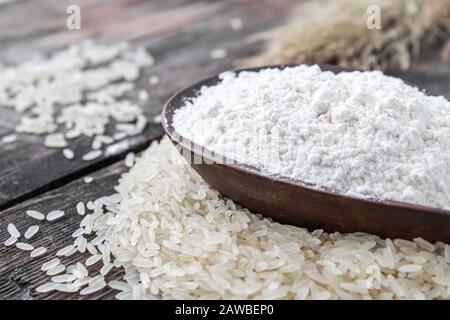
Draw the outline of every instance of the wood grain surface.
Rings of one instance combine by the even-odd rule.
[[[289,6],[289,1],[191,1],[78,1],[82,12],[82,30],[68,30],[65,26],[65,8],[74,1],[41,1],[23,1],[0,9],[0,62],[10,63],[19,62],[38,53],[46,54],[87,37],[94,37],[106,42],[128,41],[146,46],[155,57],[156,66],[145,70],[137,84],[137,88],[147,88],[150,75],[158,75],[162,82],[149,90],[150,100],[142,107],[150,120],[161,111],[163,104],[171,94],[191,83],[231,67],[233,58],[245,56],[255,51],[255,46],[243,45],[244,39],[250,35],[280,23]],[[0,210],[4,209],[51,188],[66,183],[82,174],[96,170],[115,161],[127,151],[141,149],[163,133],[160,124],[150,124],[143,134],[111,146],[104,156],[88,163],[79,159],[67,161],[58,149],[49,149],[42,146],[42,137],[21,135],[16,143],[0,146]],[[12,110],[0,108],[0,136],[12,133],[20,117]],[[230,55],[224,60],[210,60],[209,53],[212,48],[226,48]],[[240,17],[245,23],[244,30],[237,32],[230,28],[229,21],[233,17]],[[80,138],[73,147],[77,155],[89,151],[89,142]],[[137,101],[136,90],[133,100]]]
[[[7,64],[19,63],[36,54],[49,54],[53,51],[85,38],[95,38],[108,43],[125,41],[146,46],[156,59],[156,65],[145,72],[137,83],[137,90],[131,98],[136,101],[138,88],[147,88],[148,78],[152,75],[159,75],[161,82],[149,90],[149,101],[143,108],[150,119],[160,113],[163,105],[170,95],[195,81],[233,67],[233,60],[255,53],[261,48],[258,43],[249,44],[245,41],[249,36],[282,23],[294,1],[265,0],[251,1],[139,1],[95,0],[67,1],[40,0],[36,1],[21,1],[0,7],[0,62]],[[7,239],[6,225],[13,221],[22,232],[34,221],[26,218],[25,211],[31,208],[46,212],[56,209],[66,210],[65,218],[52,224],[44,223],[32,243],[36,246],[45,246],[50,249],[44,256],[32,259],[28,253],[12,247],[0,246],[0,299],[48,299],[113,298],[114,292],[106,290],[84,297],[74,294],[52,293],[40,296],[33,289],[48,281],[49,277],[39,270],[42,263],[50,259],[56,250],[72,243],[71,235],[81,220],[75,213],[75,204],[82,199],[87,201],[112,192],[120,173],[127,169],[120,163],[114,164],[128,152],[141,150],[152,141],[162,135],[162,127],[158,124],[150,124],[143,134],[110,146],[102,158],[89,162],[78,160],[69,161],[63,157],[60,150],[44,148],[41,137],[21,135],[16,143],[0,146],[0,242]],[[78,31],[66,30],[65,23],[67,5],[77,3],[82,9],[82,29]],[[12,132],[20,117],[11,110],[0,107],[0,137]],[[208,53],[215,48],[227,48],[228,57],[221,60],[211,60]],[[229,22],[232,17],[238,17],[245,23],[241,32],[230,29]],[[89,151],[89,142],[81,139],[73,148],[78,155]],[[96,178],[93,183],[86,185],[81,178],[88,174]],[[83,256],[75,256],[66,261],[82,261]]]
[[[160,113],[163,105],[170,95],[192,83],[232,67],[234,59],[246,57],[261,50],[261,43],[247,40],[253,35],[284,23],[293,6],[300,1],[290,0],[249,0],[245,1],[131,0],[21,0],[0,6],[0,63],[7,64],[19,63],[37,54],[47,55],[56,50],[86,38],[94,38],[109,43],[124,41],[145,45],[156,59],[156,65],[145,72],[137,83],[137,88],[147,88],[148,78],[152,75],[158,75],[161,80],[160,84],[149,89],[150,99],[143,107],[147,116],[151,118]],[[112,146],[105,156],[90,162],[78,160],[68,161],[61,154],[60,150],[48,149],[43,146],[41,137],[21,135],[16,143],[0,146],[0,299],[111,299],[116,294],[111,290],[106,290],[84,297],[77,294],[52,293],[41,295],[34,292],[36,287],[48,281],[49,277],[39,270],[42,263],[51,259],[56,250],[72,242],[71,234],[77,227],[81,217],[75,213],[75,205],[79,200],[87,201],[112,192],[118,177],[127,170],[120,160],[126,152],[142,150],[152,141],[162,135],[162,127],[158,124],[150,124],[143,134]],[[45,245],[49,250],[44,256],[32,259],[28,253],[12,247],[7,248],[2,245],[7,236],[6,226],[13,221],[22,232],[33,223],[25,215],[25,210],[32,208],[46,212],[56,209],[66,210],[66,216],[57,222],[44,224],[31,243],[36,246]],[[391,72],[434,93],[450,97],[450,65],[440,62],[433,53],[416,60],[411,70],[404,72]],[[82,29],[70,31],[65,27],[66,9],[69,4],[80,5],[82,13]],[[5,108],[0,108],[0,137],[13,131],[19,119],[17,113]],[[228,57],[221,60],[211,60],[208,53],[215,48],[227,48]],[[245,25],[241,32],[230,29],[229,22],[232,17],[239,17]],[[74,147],[76,154],[82,154],[89,150],[89,142],[81,139]],[[96,178],[91,184],[85,184],[81,178],[88,174]],[[85,256],[74,256],[64,262],[84,261]],[[136,102],[137,90],[130,96]],[[112,277],[119,277],[120,271]]]
[[[66,185],[24,202],[10,209],[3,211],[0,217],[0,238],[2,242],[0,246],[0,299],[33,299],[37,298],[44,299],[74,299],[83,298],[79,295],[56,292],[45,294],[37,294],[34,289],[38,286],[48,282],[50,277],[40,270],[43,263],[54,258],[57,251],[62,248],[73,243],[72,233],[78,228],[83,217],[77,214],[76,205],[81,199],[85,202],[96,199],[104,195],[112,194],[120,174],[128,170],[122,161],[113,165],[98,171],[91,175],[95,179],[90,184],[86,184],[82,178],[76,180]],[[3,246],[3,239],[9,238],[6,228],[7,224],[13,221],[18,229],[23,234],[30,225],[40,225],[40,231],[28,242],[35,247],[44,246],[49,250],[42,256],[34,258],[30,258],[30,252],[19,250],[15,246],[7,247]],[[65,210],[65,216],[61,219],[54,222],[38,221],[27,216],[25,212],[32,209],[45,213],[51,210]],[[78,253],[70,257],[60,259],[67,266],[78,261],[84,262],[89,255]],[[98,292],[84,298],[113,298],[115,293],[111,289]],[[119,275],[121,271],[117,270],[110,275]],[[95,270],[95,264],[90,270]]]

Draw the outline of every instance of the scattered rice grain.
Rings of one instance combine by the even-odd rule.
[[[61,263],[59,262],[61,262],[59,258],[55,258],[49,261],[44,263],[41,268],[41,271],[47,271],[55,267]]]
[[[234,18],[230,19],[230,26],[234,31],[238,31],[242,30],[243,26],[243,23],[241,19],[237,18]]]
[[[100,150],[93,150],[83,155],[82,158],[85,161],[91,161],[95,159],[100,157],[102,155],[102,151]]]
[[[64,265],[60,264],[56,266],[48,270],[47,270],[46,274],[50,276],[51,276],[64,272],[66,268],[65,267]]]
[[[94,293],[103,289],[106,285],[106,284],[101,283],[93,286],[89,286],[83,289],[78,293],[81,295],[86,295]]]
[[[13,223],[9,223],[7,227],[7,230],[11,237],[18,238],[21,236],[21,235],[17,228]]]
[[[74,245],[69,245],[63,248],[58,251],[57,250],[56,256],[65,256],[66,254],[67,253],[74,249]]]
[[[65,158],[69,159],[70,160],[74,159],[75,155],[74,151],[72,149],[68,148],[64,148],[62,152]]]
[[[30,244],[21,242],[17,242],[19,243],[16,243],[16,247],[21,250],[28,251],[30,251],[34,249],[34,247]]]
[[[127,154],[125,158],[125,166],[129,167],[129,168],[133,167],[135,160],[135,154],[132,152],[131,152]]]
[[[77,213],[82,216],[85,215],[85,206],[83,202],[78,202],[76,206]]]
[[[26,231],[24,235],[25,238],[27,239],[31,239],[39,230],[39,226],[35,225],[31,226],[26,230]]]
[[[159,84],[160,80],[158,76],[154,75],[155,76],[151,76],[149,79],[149,83],[151,86],[155,86]]]
[[[87,176],[85,177],[84,178],[84,182],[87,184],[91,183],[94,179],[93,177]]]
[[[15,142],[17,139],[17,135],[15,134],[11,134],[9,135],[3,136],[2,139],[2,143],[7,144]]]
[[[35,210],[27,210],[26,213],[28,216],[34,219],[41,221],[45,219],[45,215]]]
[[[37,257],[42,255],[48,250],[44,247],[39,247],[35,249],[31,252],[30,257]]]
[[[227,54],[227,50],[223,48],[216,48],[210,51],[210,58],[216,60],[222,59],[226,58]]]
[[[14,237],[9,237],[4,243],[5,246],[10,246],[16,243],[18,239]]]
[[[58,210],[54,210],[56,211],[52,211],[47,214],[46,219],[48,221],[54,221],[63,217],[65,213],[63,212],[65,211]]]

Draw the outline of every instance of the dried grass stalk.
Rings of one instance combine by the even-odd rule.
[[[379,69],[396,68],[407,69],[413,56],[418,54],[423,44],[438,43],[443,46],[449,38],[450,30],[450,0],[342,0],[336,1],[328,0],[310,2],[300,5],[291,21],[287,25],[275,30],[258,35],[255,39],[264,39],[269,40],[267,50],[258,56],[237,62],[241,66],[256,66],[274,64],[305,63],[325,63],[336,64],[340,66],[364,69]],[[367,27],[367,6],[376,4],[381,8],[381,30],[372,30]]]

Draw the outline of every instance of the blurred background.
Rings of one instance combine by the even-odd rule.
[[[239,1],[137,0],[0,0],[0,63],[17,63],[36,54],[46,54],[86,38],[93,38],[108,42],[126,41],[146,45],[158,59],[157,69],[171,73],[177,80],[180,73],[200,78],[220,70],[240,66],[264,65],[278,63],[328,63],[365,69],[400,70],[410,69],[416,71],[404,76],[440,92],[440,84],[431,82],[448,82],[448,63],[450,51],[449,33],[450,25],[450,0],[400,0],[394,1],[342,0],[338,1],[326,0],[243,0]],[[74,28],[72,17],[74,6],[80,8],[79,28]],[[193,82],[190,76],[184,76],[181,85]],[[211,63],[211,54],[218,58],[219,62]]]

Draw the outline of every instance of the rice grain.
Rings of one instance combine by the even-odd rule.
[[[27,239],[31,239],[39,230],[39,226],[35,225],[31,226],[26,230],[26,231],[24,235],[25,238]]]
[[[43,264],[41,268],[41,271],[47,271],[59,265],[61,261],[57,258],[55,258]]]
[[[83,216],[85,213],[85,206],[83,202],[78,202],[76,206],[76,209],[78,214]]]
[[[18,238],[21,236],[21,235],[17,228],[13,223],[9,223],[7,227],[7,230],[11,237]]]
[[[56,256],[64,256],[69,252],[75,248],[74,245],[69,245],[63,248],[58,251],[57,250]]]
[[[45,215],[35,210],[27,210],[26,213],[28,216],[34,219],[41,221],[45,219]]]
[[[93,150],[83,155],[82,158],[85,161],[91,161],[95,159],[100,157],[102,155],[102,151],[100,150]]]
[[[35,248],[31,245],[27,243],[19,242],[17,244],[16,242],[16,247],[21,250],[28,251],[30,251],[34,249]]]
[[[35,249],[31,252],[30,257],[37,257],[42,255],[48,250],[44,247],[39,247]]]
[[[8,238],[4,243],[5,246],[10,246],[16,243],[18,239],[14,237],[12,237],[12,236]]]
[[[51,276],[64,272],[66,268],[65,267],[64,265],[60,264],[56,266],[47,270],[46,274],[50,276]]]
[[[87,176],[85,177],[84,178],[84,182],[87,184],[91,183],[94,179],[92,178],[94,177]]]
[[[46,217],[46,220],[50,222],[62,218],[64,215],[64,211],[59,210],[55,210],[48,213]]]
[[[17,135],[13,134],[8,135],[4,136],[3,136],[1,140],[3,142],[1,143],[7,144],[15,142],[17,139]]]
[[[74,151],[72,149],[68,148],[64,148],[62,152],[65,158],[69,159],[70,160],[74,159],[75,155]]]

